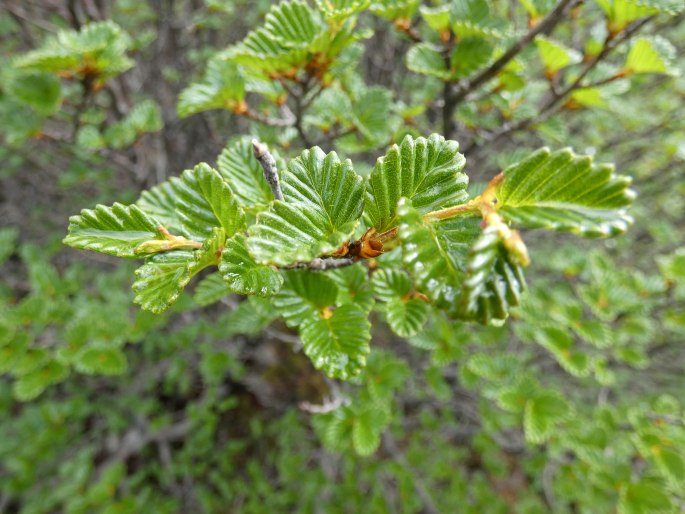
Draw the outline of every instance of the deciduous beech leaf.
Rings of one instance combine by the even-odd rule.
[[[531,17],[531,18],[536,19],[544,15],[554,7],[555,3],[553,0],[518,0],[523,6]]]
[[[319,16],[319,12],[311,8],[306,2],[299,0],[291,0],[287,2],[281,2],[271,7],[265,18],[264,26],[266,30],[276,42],[284,47],[300,49],[308,48],[320,35],[325,28]]]
[[[90,347],[79,353],[75,362],[75,367],[81,372],[89,374],[116,375],[124,373],[127,368],[127,360],[125,354],[118,348],[106,348]]]
[[[582,60],[582,55],[575,50],[567,47],[560,43],[540,35],[535,38],[535,43],[546,72],[553,73],[570,65],[578,63]]]
[[[551,391],[541,391],[526,402],[524,413],[524,426],[525,436],[527,440],[533,443],[542,443],[550,436],[556,424],[567,419],[570,413],[570,408],[567,402],[559,393]]]
[[[282,174],[281,181],[284,201],[274,201],[268,211],[258,213],[257,223],[249,228],[248,249],[258,263],[284,266],[297,262],[306,262],[322,255],[333,253],[351,238],[358,223],[363,207],[363,179],[355,173],[349,160],[341,161],[333,151],[327,155],[318,147],[314,147],[289,162],[287,170]]]
[[[631,483],[626,485],[621,488],[617,514],[653,514],[668,513],[672,512],[672,506],[671,501],[663,489],[663,485],[644,479],[639,482]]]
[[[453,51],[450,59],[452,75],[456,77],[464,77],[474,72],[489,62],[495,48],[489,43],[487,39],[480,37],[465,37],[459,41]]]
[[[357,453],[362,456],[367,456],[373,454],[379,446],[381,441],[381,434],[387,424],[388,414],[380,409],[368,408],[354,416],[352,431],[352,439],[354,448]]]
[[[421,299],[415,298],[406,299],[396,298],[386,304],[385,309],[387,321],[391,329],[398,335],[402,337],[410,337],[416,335],[423,327],[428,319],[429,311],[429,307],[427,303]]]
[[[408,69],[416,73],[436,77],[445,80],[449,79],[451,75],[450,71],[447,67],[445,60],[438,47],[429,43],[422,42],[411,47],[406,56],[406,64]]]
[[[308,322],[300,328],[300,334],[303,342],[305,354],[309,357],[316,368],[323,370],[329,377],[346,380],[359,373],[366,364],[366,357],[370,351],[371,327],[368,317],[368,312],[358,305],[352,304],[347,304],[328,312],[317,320]]]
[[[99,205],[94,209],[83,209],[79,215],[71,216],[67,237],[62,241],[67,245],[74,248],[95,251],[126,258],[139,258],[142,256],[136,253],[136,248],[145,241],[156,240],[163,240],[164,236],[160,231],[160,223],[146,214],[135,205],[127,206],[116,203],[110,207]]]
[[[65,365],[53,360],[41,367],[18,378],[13,385],[13,393],[16,398],[21,401],[29,401],[39,396],[49,385],[62,381],[69,374],[69,370]]]
[[[420,4],[420,0],[377,0],[372,2],[370,9],[374,14],[393,21],[399,19],[403,19],[410,20]]]
[[[405,297],[411,290],[411,284],[407,275],[400,270],[390,269],[382,269],[374,272],[372,280],[374,292],[377,298],[383,302],[389,302],[395,299]]]
[[[58,78],[53,75],[46,73],[24,73],[12,78],[8,86],[8,93],[16,98],[21,102],[30,106],[39,113],[47,116],[59,109],[62,99],[60,82]]]
[[[624,68],[627,73],[643,74],[650,73],[677,75],[678,71],[672,67],[676,56],[676,49],[669,41],[659,36],[653,36],[651,37],[641,37],[635,40],[632,45],[628,54]]]
[[[262,167],[254,156],[250,137],[242,137],[229,142],[218,157],[217,162],[218,171],[229,184],[242,208],[247,212],[255,213],[265,209],[273,199],[273,195],[269,185],[264,177]]]
[[[577,347],[569,329],[560,327],[556,325],[544,325],[542,326],[533,328],[533,336],[536,342],[552,353],[555,358],[564,369],[571,374],[578,377],[586,377],[590,372],[590,360],[588,355]]]
[[[222,276],[231,291],[238,294],[264,296],[271,296],[277,293],[283,284],[283,278],[280,272],[271,266],[258,264],[247,251],[246,238],[241,234],[236,234],[235,236],[227,240],[222,255],[219,269]]]
[[[32,51],[18,58],[14,62],[15,67],[57,73],[67,76],[99,76],[99,78],[106,78],[119,74],[131,67],[133,63],[125,54],[131,45],[131,39],[119,26],[110,21],[85,24],[79,31],[69,30],[60,31],[55,37],[51,38],[40,48]]]
[[[143,191],[136,204],[140,209],[151,216],[158,221],[173,234],[180,234],[187,237],[188,235],[180,220],[176,208],[175,191],[171,181],[165,181],[155,186],[148,190]]]
[[[136,270],[136,280],[131,288],[135,293],[134,302],[143,308],[157,314],[163,312],[177,300],[184,288],[195,274],[208,266],[218,263],[220,256],[220,248],[225,240],[224,230],[216,228],[200,249],[195,251],[178,250],[165,253],[156,254],[146,259],[145,264]]]
[[[673,12],[680,9],[676,5],[683,4],[682,0],[597,0],[597,2],[607,15],[608,21],[608,27],[611,32],[615,34],[621,31],[630,23],[642,17],[656,14],[660,11]]]
[[[245,82],[240,70],[235,63],[219,58],[215,58],[209,62],[204,78],[201,82],[192,84],[180,93],[177,108],[179,116],[183,118],[196,113],[212,109],[224,109],[235,110],[240,109],[245,96]]]
[[[236,231],[245,228],[245,216],[228,184],[218,172],[204,162],[195,166],[193,170],[187,170],[179,177],[175,177],[170,180],[173,188],[175,202],[179,220],[190,237],[196,240],[203,241],[211,235],[215,227],[222,227],[228,237],[232,236]]]
[[[503,177],[496,190],[498,212],[507,220],[529,228],[545,228],[560,231],[565,231],[589,237],[616,235],[625,231],[633,220],[624,210],[632,201],[635,193],[627,187],[632,183],[628,177],[614,174],[612,165],[594,164],[589,156],[577,156],[569,148],[553,152],[543,147],[524,160],[510,166],[502,172]]]
[[[525,289],[525,280],[515,257],[505,248],[502,232],[495,226],[487,226],[472,246],[467,257],[466,270],[456,314],[460,318],[478,321],[483,324],[487,324],[493,321],[502,321],[506,319],[510,308],[519,304],[521,292]]]
[[[414,207],[422,214],[446,207],[464,203],[467,199],[466,188],[468,184],[468,177],[462,172],[465,162],[463,155],[458,152],[459,146],[457,142],[448,140],[437,134],[432,134],[427,138],[406,136],[400,145],[393,145],[384,157],[379,158],[367,182],[365,208],[365,214],[371,226],[379,232],[383,232],[397,224],[397,205],[400,198],[405,197],[409,199]]]
[[[340,305],[348,303],[354,303],[360,306],[366,311],[370,311],[374,304],[374,297],[366,267],[361,263],[335,270],[326,275],[334,280],[338,286],[338,293],[337,304]]]
[[[297,270],[284,273],[284,284],[273,300],[273,304],[288,326],[297,327],[321,318],[324,312],[335,306],[338,295],[338,288],[335,282],[324,274]]]
[[[457,218],[431,223],[424,222],[420,214],[404,199],[398,204],[398,213],[400,220],[398,235],[402,243],[402,256],[403,262],[413,280],[417,290],[427,295],[438,308],[448,309],[455,306],[463,278],[463,269],[469,249],[481,232],[478,218]]]
[[[219,273],[214,273],[205,277],[198,283],[193,296],[194,301],[201,306],[206,306],[217,302],[226,296],[230,295],[232,292]]]
[[[489,37],[502,37],[505,33],[506,25],[503,20],[497,19],[491,16],[489,3],[485,0],[454,0],[451,4],[451,14],[452,30],[461,38],[470,36]]]
[[[339,22],[367,8],[370,4],[370,0],[314,0],[318,8],[329,22]]]
[[[294,70],[308,61],[308,53],[306,49],[290,48],[280,45],[265,28],[260,28],[250,32],[241,42],[230,47],[216,57],[223,58],[232,62],[267,73],[276,73]]]
[[[420,14],[428,26],[435,31],[440,33],[448,30],[450,23],[450,9],[449,5],[443,5],[434,7],[422,6],[419,7]]]

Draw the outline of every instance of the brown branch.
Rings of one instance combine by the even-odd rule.
[[[325,271],[331,269],[336,269],[354,265],[355,260],[348,258],[317,258],[308,262],[297,263],[281,268],[284,269],[307,269],[315,271]]]
[[[583,0],[561,0],[554,9],[547,14],[538,24],[533,27],[522,37],[517,41],[501,56],[489,66],[470,79],[457,83],[455,90],[452,97],[455,107],[465,99],[467,95],[496,75],[528,45],[532,42],[535,37],[540,34],[547,34],[553,30],[562,20],[567,12],[578,4]]]
[[[655,16],[650,16],[634,22],[616,37],[608,36],[601,50],[583,69],[574,81],[560,91],[553,93],[541,107],[536,115],[513,123],[508,123],[496,130],[484,136],[486,142],[491,144],[497,142],[503,137],[517,131],[525,129],[532,125],[541,123],[550,117],[560,105],[561,101],[574,91],[586,87],[582,83],[586,77],[598,64],[604,60],[621,44],[642,29]],[[473,141],[463,149],[463,153],[469,153],[477,144]]]
[[[266,144],[262,143],[253,138],[252,143],[254,155],[262,167],[264,176],[272,191],[273,195],[276,200],[284,200],[283,194],[280,185],[275,159],[270,153]]]

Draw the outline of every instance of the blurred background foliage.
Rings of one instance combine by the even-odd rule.
[[[282,67],[306,65],[313,53],[258,55],[242,38],[263,25],[272,2],[239,0],[1,0],[0,11],[0,374],[0,513],[254,512],[673,513],[685,512],[685,240],[685,24],[679,1],[597,0],[565,3],[564,15],[491,77],[478,78],[507,48],[545,20],[556,4],[544,1],[456,0],[452,2],[321,1],[305,6],[309,16],[333,28],[352,12],[356,20],[340,53],[331,51],[320,90],[287,92]],[[207,280],[162,316],[134,309],[129,284],[132,267],[102,256],[66,249],[61,244],[69,215],[82,206],[135,199],[140,192],[201,161],[214,161],[231,137],[249,134],[260,138],[285,157],[313,144],[354,158],[359,173],[370,171],[373,157],[408,133],[423,136],[436,131],[461,142],[473,192],[503,167],[541,145],[568,146],[616,164],[617,171],[632,176],[639,197],[632,211],[636,223],[625,237],[588,242],[561,235],[528,234],[533,260],[525,301],[503,327],[480,327],[451,322],[432,312],[426,329],[412,336],[386,320],[385,305],[375,306],[372,351],[366,371],[351,383],[333,382],[314,370],[301,351],[301,341],[276,318],[269,302],[233,297]]]

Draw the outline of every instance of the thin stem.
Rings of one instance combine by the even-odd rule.
[[[253,138],[252,142],[253,150],[253,154],[260,164],[263,170],[264,176],[272,191],[273,195],[276,200],[284,200],[283,194],[280,185],[275,159],[270,153],[266,145]]]
[[[464,215],[464,214],[477,213],[481,211],[481,207],[482,201],[479,199],[482,197],[478,197],[464,204],[458,205],[427,213],[423,217],[424,220],[442,220]]]
[[[308,262],[297,263],[281,268],[284,269],[308,269],[316,271],[323,271],[331,269],[336,269],[346,267],[355,264],[355,260],[348,258],[317,258]]]
[[[457,84],[453,97],[455,107],[465,99],[468,94],[495,76],[529,44],[538,34],[546,34],[552,31],[563,19],[566,13],[581,2],[581,0],[561,0],[554,9],[547,14],[542,20],[517,41],[499,58],[489,66],[469,80],[466,80]]]

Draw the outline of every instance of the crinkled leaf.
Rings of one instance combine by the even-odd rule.
[[[237,234],[226,241],[219,268],[223,278],[232,292],[239,294],[263,296],[272,296],[279,291],[283,283],[283,278],[280,272],[271,266],[258,264],[247,251],[246,238],[241,234]]]
[[[315,321],[310,321],[300,328],[300,333],[304,347],[304,351],[317,369],[323,370],[328,376],[345,380],[359,373],[366,364],[366,357],[370,351],[369,342],[371,338],[370,330],[371,326],[368,320],[368,312],[356,304],[348,304],[337,308],[328,314]]]
[[[621,488],[617,514],[653,514],[668,513],[672,512],[672,507],[671,500],[660,484],[643,479],[642,481],[628,484]]]
[[[338,295],[337,304],[340,305],[348,303],[354,303],[360,306],[367,311],[370,311],[374,303],[374,296],[369,279],[366,267],[361,262],[357,264],[331,271],[326,275],[334,280],[338,286]]]
[[[368,456],[375,452],[379,446],[381,441],[381,432],[385,429],[387,422],[387,414],[377,409],[368,408],[364,410],[354,417],[352,432],[352,439],[354,448],[357,453],[362,456]]]
[[[232,293],[228,286],[219,273],[214,273],[205,277],[198,283],[193,296],[194,301],[201,306],[206,306],[217,302]]]
[[[157,220],[173,234],[180,234],[188,236],[179,218],[176,208],[175,191],[171,181],[165,181],[149,189],[142,192],[136,204],[140,209]]]
[[[374,14],[393,21],[399,19],[405,19],[410,20],[420,4],[420,0],[377,0],[372,2],[370,9]]]
[[[678,74],[676,69],[672,68],[676,54],[676,49],[669,41],[659,36],[653,36],[651,37],[641,37],[635,40],[632,45],[628,54],[624,68],[629,73],[634,73],[639,74],[652,73],[673,75]]]
[[[75,248],[94,251],[127,258],[138,258],[142,256],[136,253],[137,247],[145,241],[154,240],[164,240],[163,236],[159,229],[159,222],[146,214],[135,205],[127,206],[116,203],[111,207],[99,205],[94,209],[83,209],[81,215],[71,216],[67,237],[63,240],[64,244]]]
[[[494,320],[503,320],[507,318],[510,308],[519,304],[521,292],[525,289],[525,282],[522,271],[516,262],[516,258],[505,248],[503,236],[497,226],[488,226],[474,243],[469,251],[466,264],[466,272],[456,314],[460,318],[475,320],[486,325]]]
[[[300,157],[292,160],[280,179],[285,201],[274,201],[268,211],[258,213],[257,223],[249,228],[248,248],[257,262],[284,266],[300,261],[307,262],[321,255],[332,253],[349,240],[357,225],[363,206],[363,179],[355,173],[349,160],[342,162],[333,151],[326,156],[319,147],[303,151]]]
[[[402,337],[410,337],[416,335],[423,327],[428,319],[429,311],[429,305],[424,301],[417,298],[406,299],[396,298],[386,304],[385,310],[388,323],[393,332]]]
[[[494,50],[494,48],[486,38],[480,37],[465,37],[458,42],[451,56],[450,61],[452,76],[457,77],[464,77],[469,75],[477,70],[489,62]]]
[[[422,42],[411,47],[406,56],[406,64],[408,69],[416,73],[436,77],[445,80],[449,79],[451,75],[444,58],[438,47],[429,43]]]
[[[183,118],[196,113],[212,109],[225,109],[234,110],[240,106],[245,96],[245,81],[238,66],[234,63],[220,58],[215,58],[209,62],[203,81],[190,85],[180,93],[177,109],[179,116]]]
[[[62,98],[60,82],[58,78],[53,75],[45,73],[27,73],[25,74],[20,74],[11,80],[8,87],[8,93],[16,98],[21,102],[27,104],[39,113],[45,115],[53,114],[60,106]]]
[[[433,134],[427,138],[406,136],[400,145],[393,145],[384,157],[379,158],[367,182],[365,208],[365,214],[371,226],[379,232],[383,232],[397,225],[397,202],[403,197],[408,198],[413,206],[422,214],[446,207],[464,203],[467,198],[466,188],[468,183],[468,177],[462,172],[465,162],[464,156],[458,153],[459,146],[457,142],[448,140],[437,134]]]
[[[454,0],[451,4],[451,12],[452,30],[461,38],[470,36],[489,37],[502,37],[506,32],[506,25],[504,21],[491,16],[490,7],[487,0]]]
[[[570,413],[570,408],[566,400],[558,393],[551,391],[541,391],[535,397],[530,399],[526,402],[524,414],[524,426],[525,436],[527,440],[533,443],[543,443],[552,433],[556,424],[567,419]]]
[[[432,223],[426,223],[417,211],[409,206],[407,201],[402,200],[398,208],[400,223],[398,235],[402,243],[402,255],[403,263],[413,279],[416,289],[425,294],[440,308],[447,309],[455,305],[463,279],[464,265],[470,247],[480,234],[479,220],[475,218],[458,218]]]
[[[14,62],[15,66],[20,68],[79,76],[97,76],[101,78],[107,78],[119,74],[131,67],[134,63],[125,54],[131,45],[131,39],[119,26],[110,21],[85,24],[79,31],[69,30],[60,31],[56,36],[49,39],[42,47],[17,58]]]
[[[192,170],[187,170],[179,177],[175,177],[171,180],[178,217],[186,232],[191,238],[202,241],[211,235],[215,227],[223,227],[227,236],[232,236],[236,231],[245,228],[245,215],[235,198],[228,184],[218,172],[205,163],[200,163]]]
[[[307,3],[301,0],[292,0],[272,6],[266,16],[264,26],[274,40],[279,44],[287,48],[296,48],[300,49],[309,47],[319,36],[323,30],[323,26],[316,10],[312,9]]]
[[[335,282],[329,277],[321,273],[314,273],[302,270],[284,272],[284,284],[273,300],[273,304],[288,326],[293,327],[301,326],[309,322],[320,319],[325,312],[336,305],[338,294],[338,288]]]
[[[498,212],[507,220],[529,228],[544,228],[561,231],[566,231],[585,236],[613,236],[626,230],[632,221],[625,210],[635,196],[628,187],[631,181],[628,177],[613,174],[613,166],[594,164],[589,156],[577,156],[568,149],[551,152],[543,147],[524,160],[510,166],[503,173],[503,177],[496,190]]]
[[[157,314],[165,311],[177,300],[184,288],[195,274],[208,266],[218,263],[220,256],[220,248],[225,240],[225,234],[222,229],[214,229],[212,236],[206,239],[202,247],[195,251],[178,250],[154,255],[146,260],[145,264],[136,270],[136,280],[131,288],[135,293],[134,302],[143,308]]]
[[[246,212],[257,212],[264,209],[273,199],[273,195],[269,185],[264,177],[262,167],[254,156],[250,137],[244,137],[233,140],[225,147],[217,159],[217,167],[219,172],[229,184],[238,201]]]
[[[400,270],[388,269],[383,269],[376,271],[373,275],[372,282],[375,295],[381,302],[388,302],[406,296],[411,290],[411,284],[407,275]]]
[[[44,365],[44,366],[18,378],[13,385],[13,393],[16,398],[21,401],[30,401],[38,396],[50,385],[61,381],[68,375],[69,371],[65,365],[53,360]]]
[[[124,373],[127,368],[127,360],[125,354],[118,348],[103,348],[91,347],[78,354],[75,364],[76,368],[81,372],[89,374],[108,375],[116,375]]]
[[[449,5],[443,5],[434,7],[422,6],[419,7],[420,14],[428,26],[436,32],[443,32],[449,29],[450,21],[450,9]]]
[[[316,5],[329,22],[339,22],[367,8],[370,4],[370,0],[315,0]]]
[[[575,64],[581,61],[582,57],[578,52],[558,42],[540,35],[536,37],[535,42],[538,52],[543,63],[544,67],[547,72],[555,72],[570,65]]]

